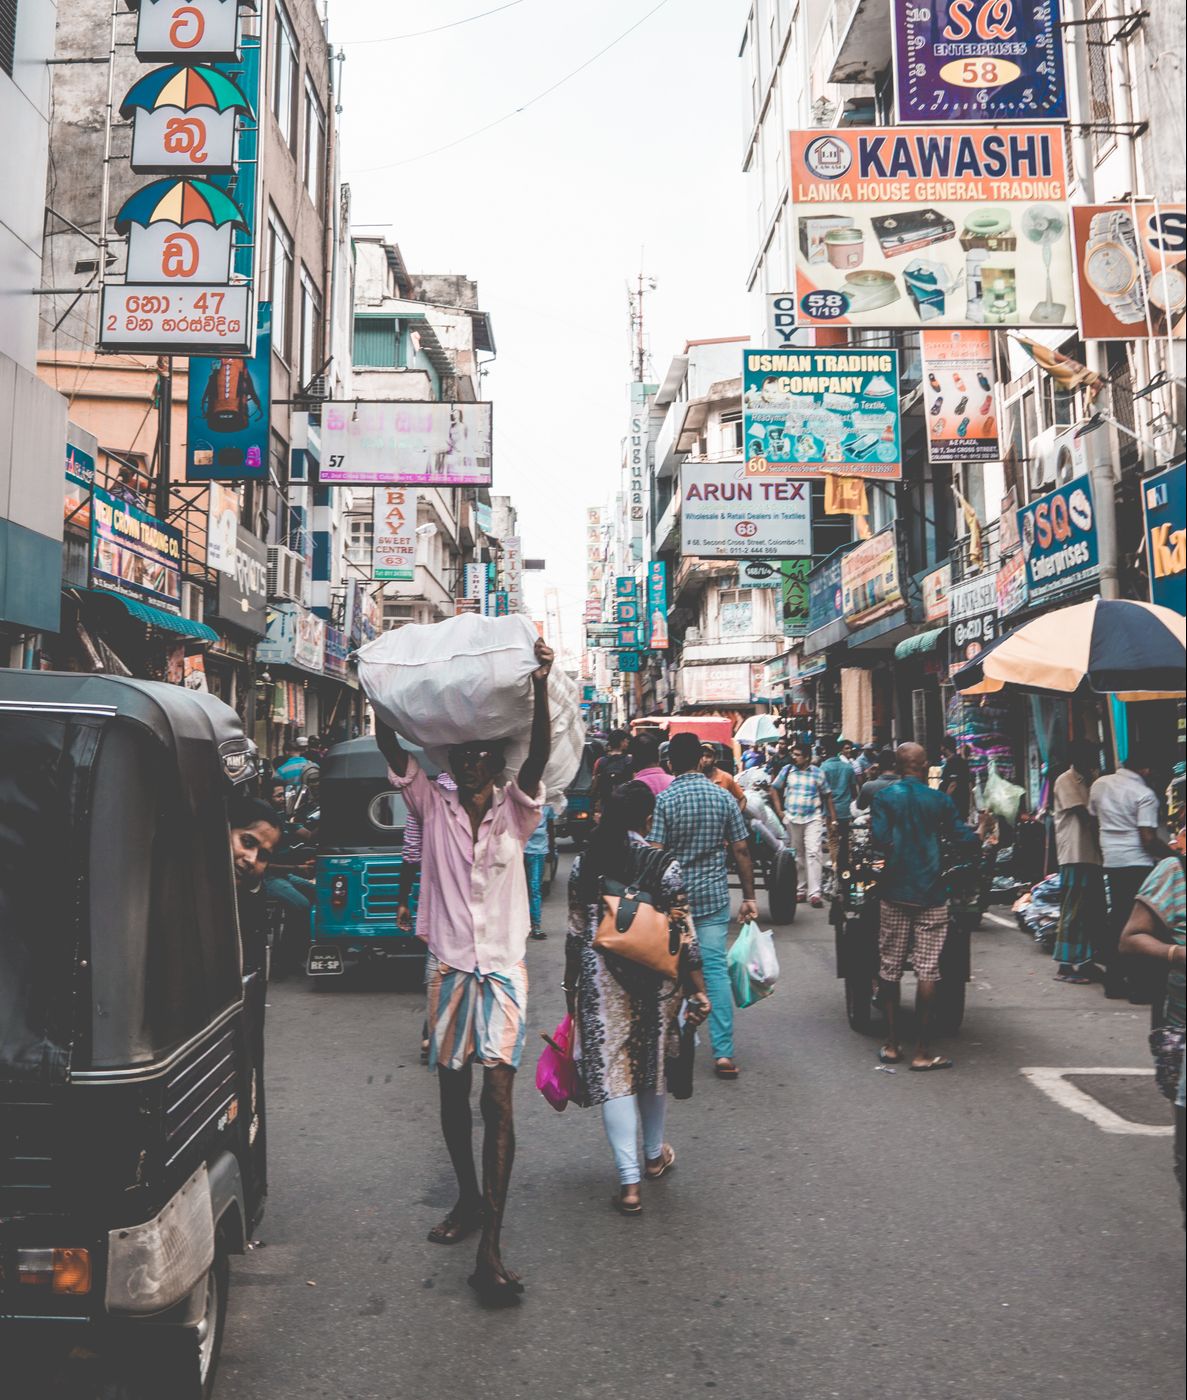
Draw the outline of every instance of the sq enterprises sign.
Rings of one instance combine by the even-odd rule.
[[[259,81],[259,41],[252,41],[250,60],[241,51],[240,0],[144,0],[137,12],[136,56],[143,62],[165,62],[165,66],[144,72],[123,99],[118,112],[133,125],[130,167],[137,173],[164,175],[128,197],[114,219],[116,233],[128,241],[124,280],[103,282],[98,343],[101,351],[223,356],[250,354],[255,332],[252,279],[244,275],[237,245],[251,242],[259,161],[250,161],[247,188],[233,198],[224,186],[239,173],[240,161],[255,154],[255,106]],[[251,129],[250,150],[239,148],[242,133]],[[239,82],[213,64],[234,65]]]

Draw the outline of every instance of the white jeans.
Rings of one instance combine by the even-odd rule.
[[[809,896],[820,896],[822,887],[822,853],[823,821],[817,815],[806,822],[786,820],[785,825],[789,842],[794,852],[798,868],[797,876],[800,888],[806,888]]]

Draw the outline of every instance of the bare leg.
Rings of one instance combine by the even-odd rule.
[[[887,1022],[887,1039],[883,1049],[883,1058],[891,1062],[903,1058],[898,1036],[898,1014],[900,1005],[901,983],[879,979],[882,992],[881,999]]]
[[[430,1232],[430,1239],[438,1243],[454,1243],[474,1229],[481,1214],[482,1204],[472,1149],[472,1116],[470,1102],[473,1070],[467,1065],[459,1071],[438,1067],[441,1124],[443,1134],[459,1187],[458,1200],[448,1216]]]
[[[929,1031],[939,983],[933,980],[919,980],[917,986],[917,1037],[913,1065],[922,1065],[930,1062],[932,1058],[929,1041]]]
[[[501,1228],[515,1153],[515,1141],[512,1096],[516,1071],[506,1064],[486,1067],[481,1098],[481,1108],[485,1129],[483,1149],[483,1187],[484,1223],[476,1261],[476,1277],[502,1285],[515,1284],[517,1293],[521,1288],[517,1276],[503,1266],[500,1247]]]

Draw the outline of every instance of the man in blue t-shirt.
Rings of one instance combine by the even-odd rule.
[[[826,759],[820,766],[820,771],[832,800],[835,816],[829,830],[830,851],[834,872],[844,867],[848,860],[849,838],[853,807],[858,791],[857,777],[852,763],[853,743],[837,734],[824,741]]]

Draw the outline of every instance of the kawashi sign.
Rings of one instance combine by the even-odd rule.
[[[792,131],[790,137],[791,198],[796,215],[796,295],[801,324],[876,326],[945,325],[1074,326],[1075,322],[1063,127],[1023,126],[1001,130],[986,125],[912,130],[885,128]]]

